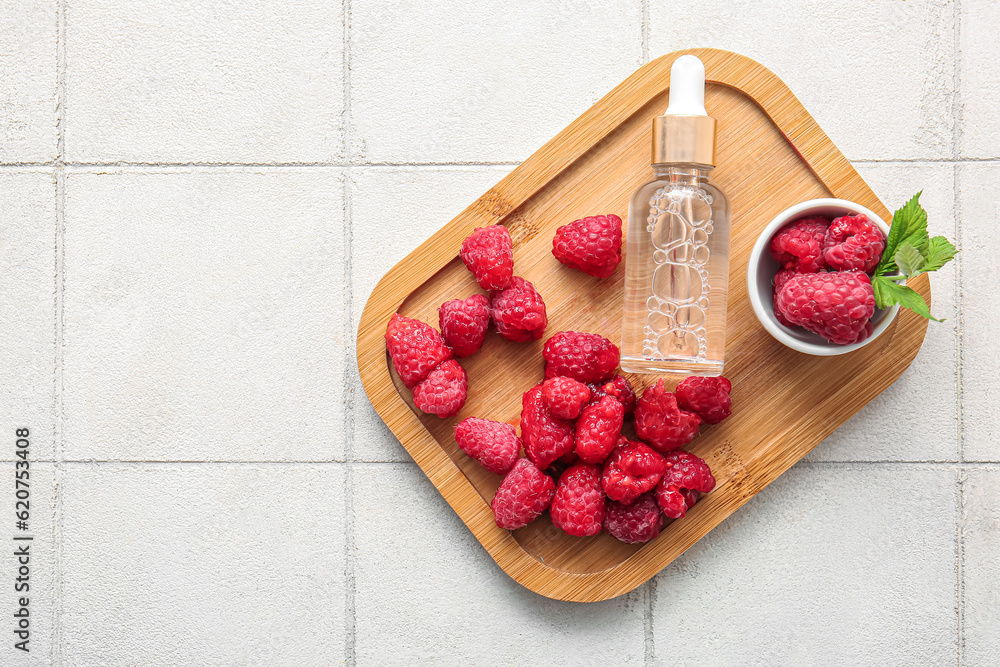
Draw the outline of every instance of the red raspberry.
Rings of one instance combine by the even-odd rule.
[[[794,276],[784,286],[777,296],[777,309],[791,322],[807,329],[836,344],[849,344],[857,342],[864,334],[865,328],[874,312],[875,302],[870,279],[866,274],[858,272],[826,272],[822,273]]]
[[[542,385],[539,384],[527,391],[522,398],[522,410],[520,422],[522,440],[528,457],[542,470],[548,468],[551,463],[574,449],[574,423],[552,416],[546,409],[542,397]]]
[[[607,460],[604,466],[602,484],[608,497],[625,505],[633,503],[640,495],[653,489],[658,483],[666,469],[666,463],[663,456],[642,442],[634,441],[621,438],[618,445]]]
[[[496,523],[501,529],[514,530],[523,527],[539,516],[551,503],[555,490],[555,484],[552,478],[542,472],[528,459],[521,457],[507,474],[497,490],[491,504]]]
[[[665,455],[666,469],[659,485],[674,485],[681,489],[688,489],[702,493],[710,493],[715,487],[716,481],[707,463],[699,457],[689,452],[682,450],[675,450]]]
[[[661,452],[666,452],[681,447],[691,441],[697,433],[701,422],[699,414],[679,409],[676,396],[665,389],[662,377],[656,384],[646,389],[637,404],[635,415],[636,432],[640,438]]]
[[[610,499],[607,504],[604,522],[604,528],[614,537],[622,542],[631,544],[647,542],[658,536],[662,520],[659,507],[652,493],[643,494],[633,505],[625,505]]]
[[[798,274],[793,270],[779,270],[775,277],[773,282],[772,301],[774,314],[779,323],[787,327],[792,327],[796,326],[787,320],[782,313],[778,310],[777,303],[777,298],[780,291],[784,286],[788,280]]]
[[[617,216],[612,214],[584,218],[558,228],[553,239],[553,254],[559,262],[598,278],[610,278],[621,259],[622,231],[622,220]]]
[[[553,525],[570,535],[579,536],[588,536],[600,533],[605,513],[605,496],[601,483],[601,473],[599,465],[579,464],[570,468],[560,477],[550,509],[550,513]]]
[[[498,474],[505,474],[513,467],[517,460],[521,446],[515,427],[509,424],[471,417],[460,422],[455,429],[455,441],[465,453],[474,458],[488,471]]]
[[[458,413],[464,404],[467,396],[467,376],[463,367],[454,358],[444,362],[435,369],[420,384],[413,388],[412,392],[415,405],[425,413],[435,414],[443,418],[454,416]]]
[[[633,388],[630,382],[626,377],[619,375],[615,375],[612,379],[602,384],[593,383],[586,385],[591,389],[592,400],[599,398],[606,395],[612,396],[621,402],[625,410],[625,415],[630,415],[634,413],[636,402],[636,396]]]
[[[560,376],[570,377],[584,383],[599,382],[611,376],[619,361],[619,349],[611,341],[597,334],[568,331],[559,332],[546,341],[543,351],[545,362],[545,378]]]
[[[452,349],[455,357],[463,357],[471,355],[481,347],[490,321],[489,299],[481,294],[475,294],[464,300],[455,299],[445,302],[439,309],[439,320],[441,333],[444,340]]]
[[[420,383],[442,362],[452,357],[452,352],[446,345],[440,334],[428,324],[394,313],[389,322],[385,336],[387,346],[393,365],[404,385],[411,389]]]
[[[863,214],[853,216],[845,216],[834,219],[826,233],[823,248],[824,259],[831,268],[838,271],[859,271],[867,273],[871,272],[879,262],[885,246],[885,239],[880,229]]]
[[[624,408],[620,402],[612,397],[606,396],[591,403],[584,408],[577,422],[575,440],[575,450],[580,459],[587,463],[602,463],[615,447],[621,432],[624,418]]]
[[[873,334],[873,326],[870,321],[865,324],[864,330],[860,333],[856,342],[862,342]]]
[[[681,489],[680,493],[685,500],[686,506],[688,510],[695,505],[697,501],[701,494],[697,491],[689,489]]]
[[[683,409],[698,413],[704,423],[713,424],[719,423],[731,414],[731,400],[729,394],[732,387],[731,382],[723,377],[701,377],[691,376],[682,381],[676,388],[676,394],[678,405]]]
[[[811,273],[823,270],[826,266],[823,257],[823,244],[830,221],[823,217],[806,217],[793,222],[781,228],[772,239],[770,249],[772,257],[785,269],[793,270],[799,273]]]
[[[676,519],[684,517],[688,508],[687,502],[687,498],[683,495],[683,491],[674,485],[665,485],[661,482],[656,489],[655,494],[659,507],[667,517]]]
[[[575,419],[579,416],[582,409],[591,399],[591,391],[588,386],[574,379],[565,377],[554,377],[544,381],[543,386],[543,399],[546,407],[551,414],[556,417],[569,420]]]
[[[503,290],[511,285],[513,274],[512,240],[507,229],[501,225],[495,225],[477,229],[463,241],[460,253],[460,257],[484,290]]]
[[[530,282],[515,276],[509,287],[501,291],[491,292],[491,301],[492,315],[498,331],[503,337],[516,342],[525,342],[542,338],[547,322],[546,309],[541,296]]]
[[[671,518],[681,518],[696,502],[700,493],[707,493],[714,489],[716,482],[707,464],[700,458],[686,451],[678,450],[665,455],[668,468],[656,489],[657,500],[665,515]]]

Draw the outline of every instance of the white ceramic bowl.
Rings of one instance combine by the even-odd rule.
[[[860,348],[872,342],[888,327],[898,312],[899,305],[886,309],[876,309],[872,318],[873,334],[862,342],[846,345],[837,345],[799,327],[789,328],[779,323],[774,314],[772,291],[773,279],[778,270],[778,265],[771,256],[769,249],[771,239],[781,227],[800,218],[812,215],[821,215],[832,218],[850,214],[854,215],[863,213],[881,229],[884,235],[888,235],[889,227],[879,216],[865,207],[846,200],[827,198],[806,201],[788,208],[777,216],[764,228],[752,250],[747,269],[747,288],[752,307],[757,317],[766,330],[778,341],[790,348],[810,355],[827,356],[844,354]]]

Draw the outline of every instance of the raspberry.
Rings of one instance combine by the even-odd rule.
[[[885,239],[880,229],[863,214],[853,216],[849,215],[834,219],[826,233],[823,245],[823,258],[832,269],[839,271],[859,271],[867,273],[871,272],[879,262],[885,246]]]
[[[521,446],[515,427],[509,424],[471,417],[460,422],[455,429],[455,441],[465,453],[474,458],[488,471],[498,474],[506,474],[516,463]]]
[[[513,274],[512,240],[507,229],[500,224],[483,228],[476,228],[473,233],[464,240],[459,255],[467,267],[474,275],[476,280],[484,290],[503,290],[511,285]]]
[[[542,385],[539,384],[527,391],[522,398],[522,410],[520,422],[522,440],[528,457],[542,470],[548,468],[551,463],[574,449],[574,423],[552,416],[545,408],[542,396]]]
[[[653,489],[658,483],[666,469],[666,463],[663,456],[642,442],[628,440],[621,437],[618,445],[607,460],[604,466],[602,484],[609,498],[626,505],[633,503],[640,495]]]
[[[701,377],[691,376],[682,381],[676,388],[676,394],[678,405],[683,409],[698,413],[704,423],[713,424],[719,423],[731,414],[731,400],[729,394],[731,390],[731,382],[723,377]]]
[[[619,361],[619,349],[607,339],[597,334],[568,331],[557,333],[546,341],[543,351],[545,362],[545,378],[560,376],[570,377],[584,383],[599,382],[611,376]]]
[[[602,384],[593,383],[586,385],[591,389],[592,400],[599,398],[605,395],[609,395],[615,398],[621,402],[625,410],[625,415],[630,415],[634,413],[636,402],[636,396],[633,388],[630,382],[626,377],[619,375],[615,375],[612,379]]]
[[[646,389],[637,404],[635,415],[636,432],[639,437],[661,452],[666,452],[681,447],[691,441],[697,433],[701,422],[699,414],[679,409],[676,396],[665,389],[662,377],[656,384]]]
[[[452,357],[452,351],[446,346],[442,337],[433,327],[420,321],[394,313],[389,322],[385,336],[388,351],[394,367],[406,387],[411,389],[422,381],[442,362]]]
[[[582,409],[591,399],[591,391],[588,386],[574,379],[565,377],[554,377],[544,381],[543,386],[543,399],[546,407],[553,416],[568,420],[575,419],[579,416]]]
[[[602,463],[615,447],[621,432],[624,418],[624,408],[620,402],[613,397],[605,396],[584,408],[577,422],[575,440],[575,450],[580,459],[587,463]]]
[[[689,509],[694,506],[701,494],[697,491],[689,489],[681,489],[680,493],[684,497],[687,509]]]
[[[612,214],[584,218],[558,228],[553,239],[553,254],[558,261],[571,268],[577,269],[597,278],[606,278],[611,276],[621,259],[622,231],[622,221],[618,216]]]
[[[508,339],[519,343],[542,338],[547,322],[546,309],[541,296],[530,282],[515,276],[509,287],[501,291],[491,292],[491,302],[492,314],[498,333]]]
[[[676,519],[684,517],[688,508],[687,499],[679,488],[674,485],[665,485],[661,482],[656,489],[655,494],[659,507],[667,517]]]
[[[459,412],[465,402],[467,394],[467,376],[463,367],[455,359],[450,359],[441,364],[426,377],[420,384],[413,388],[412,392],[415,405],[425,413],[435,414],[442,418],[454,416]]]
[[[656,489],[656,498],[665,515],[671,518],[681,518],[696,502],[700,493],[707,493],[714,489],[716,482],[707,464],[699,457],[683,450],[678,450],[665,455],[667,470]]]
[[[665,455],[666,469],[659,485],[674,485],[682,489],[688,489],[702,493],[710,493],[715,487],[716,481],[707,463],[699,457],[689,452],[682,450],[675,450]]]
[[[823,258],[823,245],[830,222],[826,217],[808,217],[800,219],[781,228],[772,239],[770,249],[772,257],[785,269],[793,270],[799,273],[813,273],[824,269],[826,265]]]
[[[491,504],[496,523],[501,529],[514,530],[523,527],[539,516],[551,503],[555,490],[555,484],[552,478],[542,472],[528,459],[521,457],[507,474],[497,490]]]
[[[780,270],[775,276],[773,283],[772,300],[774,314],[779,323],[787,327],[792,327],[797,326],[788,321],[786,317],[778,310],[777,303],[777,298],[780,291],[790,278],[798,274],[792,270]]]
[[[849,344],[857,342],[864,334],[866,326],[874,312],[875,302],[870,279],[866,274],[858,272],[828,272],[796,276],[788,280],[777,296],[777,309],[791,322],[801,326],[835,344]]]
[[[568,469],[560,478],[550,508],[550,513],[553,525],[570,535],[579,536],[588,536],[600,533],[605,513],[605,496],[600,480],[601,474],[599,465],[579,464]]]
[[[455,299],[445,302],[439,309],[439,321],[441,333],[444,340],[452,349],[455,357],[463,357],[471,355],[481,347],[490,321],[489,301],[485,295],[475,294],[464,300]]]
[[[615,538],[628,544],[647,542],[658,536],[662,519],[657,502],[651,493],[643,494],[633,505],[625,505],[612,500],[607,502],[604,524],[604,528]]]

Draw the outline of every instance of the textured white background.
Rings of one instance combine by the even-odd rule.
[[[599,665],[1000,665],[1000,412],[997,408],[1000,252],[999,4],[993,0],[495,0],[260,0],[221,3],[150,0],[12,0],[0,12],[0,492],[9,497],[15,424],[33,430],[33,637],[29,661],[10,648],[11,550],[0,548],[0,663],[48,665]],[[891,209],[920,188],[935,230],[959,241],[960,259],[934,277],[935,310],[948,322],[932,325],[919,358],[903,377],[809,456],[648,584],[621,598],[592,606],[557,603],[526,591],[499,570],[376,417],[359,386],[352,345],[359,313],[379,276],[638,66],[663,53],[689,46],[717,46],[754,56],[784,79]],[[9,529],[9,502],[3,500],[0,537]]]

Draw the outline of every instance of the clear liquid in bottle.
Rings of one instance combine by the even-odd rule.
[[[621,356],[622,370],[639,373],[675,373],[689,375],[719,375],[723,371],[725,345],[729,263],[730,209],[726,196],[708,180],[711,167],[703,164],[654,164],[655,179],[638,189],[630,203],[627,238]]]

